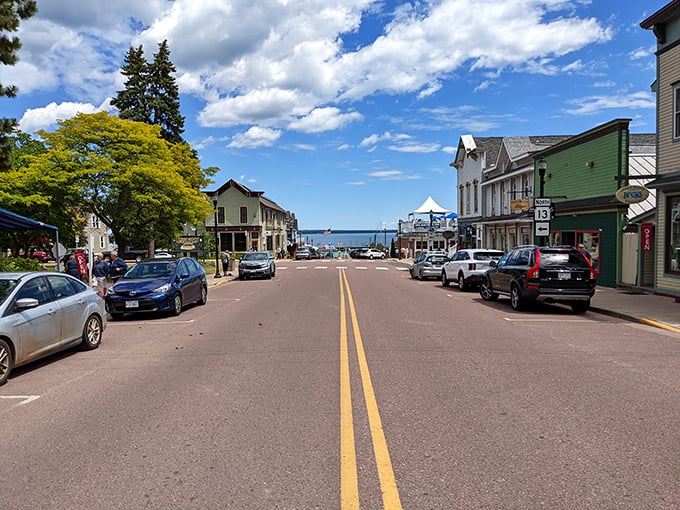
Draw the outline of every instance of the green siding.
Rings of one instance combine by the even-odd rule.
[[[619,130],[601,136],[578,145],[550,155],[546,158],[547,164],[544,193],[546,197],[553,197],[554,202],[571,201],[615,194],[619,186],[619,181],[615,180],[614,176],[627,173],[628,163],[627,151],[628,145],[628,131]],[[536,172],[535,190],[539,188],[538,176]]]
[[[598,285],[606,287],[616,287],[619,280],[620,251],[622,231],[619,224],[620,213],[612,211],[600,213],[558,216],[551,221],[551,230],[568,231],[600,230],[600,272],[597,279]]]

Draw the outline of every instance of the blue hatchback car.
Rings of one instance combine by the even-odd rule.
[[[106,308],[112,319],[120,318],[127,313],[152,312],[168,312],[174,315],[179,315],[186,304],[195,303],[202,305],[207,302],[207,281],[205,271],[195,259],[188,257],[176,259],[155,259],[145,260],[135,265],[130,269],[109,289],[106,298]]]

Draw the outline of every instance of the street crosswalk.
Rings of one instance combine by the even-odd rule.
[[[293,269],[294,270],[335,270],[344,269],[367,270],[390,271],[390,270],[401,271],[409,271],[409,267],[397,266],[361,266],[359,265],[355,266],[341,265],[335,266],[315,265],[317,266],[285,265],[277,264],[276,269],[277,271]]]

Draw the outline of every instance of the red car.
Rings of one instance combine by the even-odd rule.
[[[44,263],[52,259],[52,255],[47,251],[35,249],[29,249],[28,253],[24,253],[20,254],[20,257],[25,258],[30,258],[38,261]]]

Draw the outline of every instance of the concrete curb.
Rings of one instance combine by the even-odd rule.
[[[640,323],[654,327],[677,333],[680,333],[680,329],[662,322],[646,318],[642,318],[633,316],[632,315],[591,306],[588,311],[617,318],[631,322]]]

